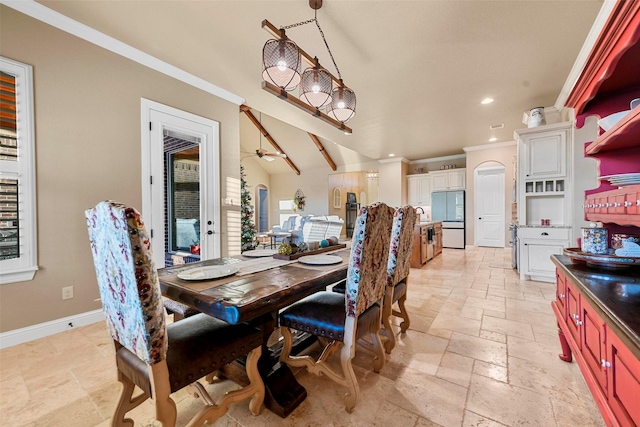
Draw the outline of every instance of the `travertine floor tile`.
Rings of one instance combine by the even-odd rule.
[[[455,353],[501,366],[507,366],[507,345],[493,341],[456,332],[454,332],[451,338],[447,351]]]
[[[467,408],[470,411],[509,426],[551,426],[555,424],[552,407],[548,395],[535,392],[500,382],[478,375],[473,375],[471,380]]]
[[[550,304],[555,297],[555,284],[519,280],[518,274],[510,269],[510,249],[468,247],[466,251],[445,249],[443,254],[420,269],[411,269],[406,306],[411,318],[411,325],[406,334],[399,334],[400,318],[391,317],[397,343],[380,374],[373,373],[371,355],[358,348],[353,363],[362,398],[352,414],[344,410],[345,388],[324,377],[318,377],[300,368],[293,369],[296,377],[307,390],[308,398],[284,420],[263,407],[260,416],[250,415],[247,401],[232,404],[228,413],[212,425],[219,427],[270,426],[385,426],[432,427],[569,426],[600,427],[604,424],[576,363],[561,362],[556,355],[560,352],[556,322]],[[108,427],[122,387],[115,379],[114,348],[104,321],[20,345],[0,350],[0,426],[5,427]],[[179,414],[178,425],[184,425],[189,416],[202,407],[202,402],[182,390],[171,395],[177,403]],[[148,400],[128,414],[138,427],[158,427],[152,403]],[[229,380],[204,387],[215,396],[238,387]],[[340,367],[335,355],[330,361],[332,366]]]

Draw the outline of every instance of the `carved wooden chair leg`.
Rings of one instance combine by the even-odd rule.
[[[111,422],[112,427],[134,427],[134,421],[128,418],[124,418],[126,414],[149,398],[148,394],[144,393],[131,400],[136,385],[127,377],[118,370],[117,379],[123,386],[118,403],[114,411]]]
[[[265,387],[260,375],[258,368],[258,362],[262,353],[262,349],[260,346],[248,353],[246,364],[246,372],[250,382],[249,388],[255,389],[255,392],[249,403],[249,409],[253,415],[259,415],[265,395]]]
[[[396,342],[395,334],[393,330],[390,322],[390,318],[392,314],[392,301],[393,289],[387,289],[385,293],[385,298],[383,303],[382,312],[382,320],[383,328],[379,331],[380,335],[385,337],[384,347],[386,352],[390,353],[395,346]]]
[[[404,334],[409,329],[410,325],[410,321],[408,313],[405,306],[406,297],[405,293],[398,301],[399,311],[398,315],[403,319],[403,321],[400,325],[401,331]]]
[[[169,378],[168,367],[165,359],[160,362],[149,366],[149,375],[151,384],[151,388],[154,395],[155,412],[155,416],[162,426],[172,427],[176,425],[177,415],[177,407],[170,395],[171,391],[168,379]],[[157,378],[162,378],[163,381],[156,382]]]
[[[359,401],[360,395],[359,386],[351,362],[354,356],[353,346],[345,344],[341,351],[340,358],[345,381],[348,391],[345,397],[345,407],[347,412],[351,413]]]
[[[379,323],[377,326],[373,326],[369,333],[372,343],[373,347],[373,351],[375,355],[374,360],[374,372],[379,373],[384,366],[386,361],[386,356],[384,348],[379,334],[380,328]]]

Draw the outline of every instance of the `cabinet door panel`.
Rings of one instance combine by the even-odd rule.
[[[544,133],[536,136],[532,136],[526,140],[527,154],[527,165],[526,174],[528,178],[563,176],[567,173],[565,168],[566,160],[566,133],[562,131],[560,132]]]
[[[431,206],[431,177],[421,177],[420,180],[419,190],[421,206]]]
[[[567,315],[568,315],[567,323],[569,330],[577,345],[579,351],[582,348],[579,325],[576,323],[580,316],[580,295],[576,291],[569,281],[567,281],[566,286]]]
[[[556,271],[556,298],[559,307],[563,315],[563,318],[566,322],[566,315],[567,317],[566,308],[566,286],[565,277],[560,274]]]
[[[598,315],[591,308],[587,303],[582,303],[582,313],[579,320],[582,324],[582,354],[586,363],[594,375],[604,395],[606,395],[607,387],[607,369],[603,367],[601,362],[606,360],[606,328],[604,323]]]
[[[408,204],[412,206],[420,206],[420,179],[417,177],[408,177]]]
[[[640,360],[634,356],[614,334],[609,334],[609,361],[611,365],[609,369],[609,404],[621,425],[640,425],[640,406],[639,402],[640,390]]]
[[[449,173],[449,188],[452,189],[463,189],[466,187],[465,176],[465,172],[463,171],[455,171]]]
[[[434,191],[439,190],[447,190],[449,186],[449,182],[448,175],[446,174],[434,174],[432,178],[431,184]]]
[[[528,272],[525,274],[538,275],[545,275],[552,278],[555,277],[555,266],[549,257],[554,254],[562,254],[563,245],[544,242],[535,242],[529,241],[525,243],[525,249],[527,260]]]

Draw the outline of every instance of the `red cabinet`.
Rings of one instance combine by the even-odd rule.
[[[594,302],[580,291],[580,285],[557,269],[557,299],[552,304],[559,325],[559,336],[562,349],[561,359],[570,363],[573,356],[578,364],[607,425],[620,426],[640,426],[640,360],[614,332],[605,320],[606,316],[596,308]],[[566,296],[561,298],[563,288]],[[566,312],[563,312],[562,306],[566,306]]]
[[[640,424],[640,374],[639,361],[621,341],[617,336],[611,333],[608,339],[608,349],[607,358],[603,363],[609,371],[609,378],[608,382],[609,392],[609,404],[613,412],[621,425],[635,425]]]
[[[606,347],[606,327],[604,322],[588,304],[583,303],[581,308],[582,316],[581,314],[582,342],[582,354],[586,363],[593,374],[602,393],[606,396],[607,390],[607,384]]]

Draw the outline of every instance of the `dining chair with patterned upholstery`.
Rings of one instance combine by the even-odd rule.
[[[249,408],[255,416],[260,412],[265,393],[264,385],[258,371],[257,362],[260,357],[263,334],[258,328],[247,324],[232,325],[205,314],[200,313],[167,326],[156,268],[153,260],[149,238],[140,215],[135,209],[113,201],[106,201],[85,212],[98,284],[107,326],[114,343],[118,382],[122,382],[123,388],[111,421],[112,426],[134,426],[133,420],[124,417],[128,412],[150,398],[154,401],[156,419],[165,427],[176,425],[177,408],[171,394],[185,387],[204,401],[204,406],[188,422],[187,426],[199,426],[214,421],[227,412],[229,404],[250,398]],[[250,385],[233,391],[215,400],[197,380],[247,353],[246,370]],[[134,386],[141,388],[142,393],[133,398]]]
[[[311,373],[318,375],[324,374],[334,381],[348,388],[345,403],[346,411],[351,412],[359,400],[359,388],[352,365],[357,340],[368,334],[376,355],[374,359],[374,371],[378,372],[383,368],[385,361],[385,354],[379,334],[381,323],[381,305],[387,281],[387,271],[389,247],[394,209],[382,203],[362,207],[356,221],[348,267],[345,293],[341,294],[329,291],[318,292],[303,299],[284,310],[279,317],[284,343],[280,361],[294,367],[305,367]],[[307,332],[320,338],[320,342],[328,342],[317,359],[310,356],[291,356],[293,341],[291,329]],[[328,364],[326,359],[339,348],[342,372],[338,372]]]
[[[416,210],[411,206],[405,206],[398,209],[394,214],[387,271],[387,283],[383,305],[382,315],[383,327],[380,333],[388,339],[384,342],[385,351],[389,354],[396,344],[395,335],[390,322],[391,315],[402,317],[403,321],[400,325],[401,332],[405,334],[410,325],[410,320],[405,305],[407,294],[407,281],[410,271],[411,254],[414,240],[413,235],[414,226],[416,221]],[[399,310],[393,310],[392,305],[397,302]]]

